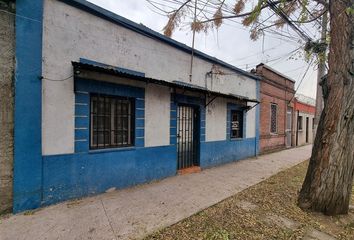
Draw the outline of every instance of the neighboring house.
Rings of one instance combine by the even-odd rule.
[[[0,12],[1,10],[0,19],[0,214],[2,213],[11,211],[12,203],[12,181],[13,147],[13,120],[14,91],[13,81],[14,77],[13,75],[15,64],[15,35],[14,30],[15,26],[14,7],[14,3],[7,1],[0,0]]]
[[[315,132],[314,134],[315,128],[314,122],[315,114],[315,99],[310,98],[302,95],[297,94],[294,103],[296,114],[296,120],[297,118],[296,124],[297,128],[296,133],[296,146],[299,146],[307,144],[313,143]]]
[[[112,188],[122,188],[174,175],[181,171],[193,169],[198,170],[257,155],[258,151],[259,113],[259,77],[237,68],[199,51],[194,51],[193,73],[190,80],[191,48],[84,0],[34,0],[17,2],[16,29],[16,66],[14,191],[14,212],[35,208],[74,198],[100,193]],[[277,134],[282,133],[280,120],[277,129]],[[278,103],[279,113],[283,106]]]
[[[260,92],[261,99],[260,116],[260,152],[262,153],[284,149],[284,148],[294,146],[295,135],[294,114],[294,107],[293,100],[295,92],[294,89],[294,85],[295,81],[266,65],[261,63],[252,72],[261,77]]]

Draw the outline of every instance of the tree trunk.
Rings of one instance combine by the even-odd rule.
[[[330,35],[329,68],[324,95],[324,100],[325,104],[319,124],[306,177],[299,195],[298,201],[299,205],[302,209],[322,212],[327,215],[331,215],[344,214],[348,213],[349,203],[351,197],[354,168],[354,54],[354,27],[353,14],[346,10],[349,8],[353,8],[354,0],[330,0],[329,4],[330,20]]]

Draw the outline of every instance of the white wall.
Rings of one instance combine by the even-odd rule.
[[[43,38],[43,78],[58,79],[63,79],[73,75],[71,61],[77,61],[81,58],[86,58],[91,60],[142,72],[148,77],[170,81],[176,80],[189,82],[190,55],[161,42],[144,36],[56,0],[44,0]],[[42,119],[42,126],[43,154],[57,154],[72,153],[74,149],[74,102],[73,77],[63,81],[53,81],[43,80]],[[209,89],[226,93],[232,93],[256,99],[256,81],[247,77],[242,76],[236,73],[224,75],[214,75],[205,79],[205,74],[212,69],[213,64],[195,57],[192,84],[204,86],[206,81]],[[145,135],[146,146],[153,146],[167,143],[167,131],[162,129],[160,133],[162,138],[156,139],[156,135],[152,135],[152,131],[146,130]],[[146,113],[146,122],[149,126],[154,127],[153,111],[163,109],[162,105],[156,106],[156,110],[152,105],[157,99],[151,99],[146,102],[147,106]],[[221,139],[221,135],[210,133],[214,130],[207,130],[210,140]],[[152,89],[147,89],[146,95],[155,96]],[[219,67],[220,70],[226,73],[231,73],[229,69]],[[253,136],[250,125],[246,132]],[[165,119],[162,126],[165,129],[167,120]],[[166,99],[167,95],[161,94],[161,98]],[[249,116],[247,120],[253,117]]]
[[[313,125],[313,120],[314,116],[315,115],[302,112],[299,112],[299,116],[302,116],[302,130],[299,130],[298,133],[298,146],[300,146],[306,144],[312,143],[314,139],[314,131],[312,127]],[[309,136],[308,143],[306,143],[306,120],[307,116],[309,119],[309,127],[308,132]],[[295,123],[297,124],[297,122]],[[295,125],[297,126],[299,125]]]
[[[246,137],[248,138],[252,138],[256,137],[256,107],[254,107],[246,113]],[[257,103],[248,103],[248,106],[253,106]]]
[[[170,141],[170,114],[171,96],[170,89],[165,87],[151,84],[147,85],[145,93],[145,147],[158,146],[169,145]]]
[[[226,133],[227,111],[227,103],[225,99],[220,98],[216,98],[215,100],[208,105],[205,111],[206,115],[206,127],[205,131],[206,135],[205,137],[206,141],[215,141],[226,140]]]

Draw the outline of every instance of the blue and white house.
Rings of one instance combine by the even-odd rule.
[[[207,168],[257,155],[258,151],[259,110],[257,105],[259,97],[259,78],[253,75],[199,51],[195,51],[192,72],[190,77],[191,48],[84,0],[18,0],[16,4],[16,57],[15,136],[13,208],[15,212],[36,208],[69,199],[101,193],[111,188],[123,188],[175,175],[181,170],[193,167]]]

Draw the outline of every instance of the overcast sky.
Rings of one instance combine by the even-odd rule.
[[[221,28],[207,34],[202,33],[196,34],[195,48],[210,55],[218,58],[235,66],[249,71],[259,63],[263,62],[296,81],[295,89],[297,88],[307,68],[308,64],[303,59],[303,57],[295,55],[289,60],[290,52],[302,46],[298,41],[299,37],[294,33],[294,39],[288,39],[276,34],[268,34],[256,41],[249,40],[249,29],[243,27],[242,25],[235,22],[225,21]],[[162,34],[162,30],[167,21],[166,17],[160,15],[154,11],[153,7],[144,0],[88,0],[95,4],[118,14],[135,22],[140,23]],[[298,89],[298,92],[314,98],[316,90],[316,80],[317,72],[315,67],[311,66]],[[187,25],[186,26],[173,33],[172,38],[185,44],[191,47],[192,39],[192,33]],[[288,31],[293,32],[285,27],[284,29],[278,30],[279,33]],[[315,31],[307,29],[309,33]],[[158,2],[162,0],[154,0]]]

